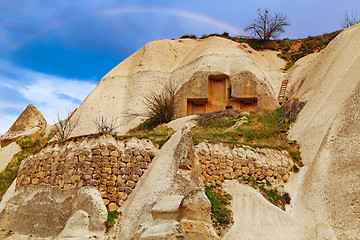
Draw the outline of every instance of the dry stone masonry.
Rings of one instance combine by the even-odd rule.
[[[225,179],[234,179],[243,176],[248,176],[258,181],[268,181],[276,188],[282,188],[283,184],[288,180],[290,173],[294,166],[292,159],[286,151],[282,151],[266,148],[252,148],[248,146],[244,146],[231,148],[223,144],[213,144],[202,142],[196,146],[196,153],[200,162],[202,170],[202,177],[206,186],[221,185]]]
[[[95,186],[100,192],[104,202],[110,212],[115,210],[124,202],[148,167],[154,157],[157,150],[150,140],[145,140],[131,139],[127,141],[118,141],[110,136],[103,136],[99,139],[83,138],[76,141],[70,141],[63,144],[55,143],[48,146],[35,155],[29,157],[22,162],[18,173],[17,188],[27,185],[38,185],[40,184],[51,185],[63,190],[72,190],[86,186]]]

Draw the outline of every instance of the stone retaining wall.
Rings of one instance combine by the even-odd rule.
[[[64,144],[54,143],[49,145],[36,154],[24,160],[19,169],[16,187],[42,184],[51,185],[63,190],[73,190],[85,186],[94,186],[99,190],[106,206],[111,211],[115,210],[124,202],[148,167],[157,152],[156,147],[148,140],[131,139],[126,141],[119,141],[110,136],[103,136],[97,139],[85,137],[75,141],[70,141]],[[195,152],[201,165],[203,179],[206,186],[219,185],[226,179],[233,179],[243,176],[249,176],[259,181],[268,181],[276,188],[281,188],[288,179],[290,171],[293,169],[294,163],[287,152],[267,148],[257,149],[245,146],[232,148],[222,144],[212,144],[203,142],[195,147]]]
[[[110,136],[103,136],[98,139],[84,138],[80,140],[68,142],[62,145],[58,144],[51,144],[36,154],[23,161],[18,172],[17,186],[45,184],[54,186],[63,190],[71,190],[86,186],[95,186],[100,192],[105,204],[110,211],[116,210],[118,206],[122,205],[148,167],[154,157],[157,150],[150,140],[143,140],[133,139],[126,141],[118,141]]]
[[[281,188],[288,179],[294,165],[293,161],[290,156],[285,150],[281,151],[267,148],[253,148],[246,146],[230,148],[223,144],[213,144],[202,142],[196,146],[195,150],[202,168],[202,176],[206,186],[219,185],[226,179],[234,179],[243,176],[248,176],[258,181],[268,181],[276,188]]]

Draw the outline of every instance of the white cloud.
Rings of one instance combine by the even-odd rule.
[[[97,85],[91,80],[70,79],[41,73],[31,70],[16,66],[0,58],[0,86],[6,87],[9,91],[17,94],[5,97],[0,97],[0,135],[5,133],[11,126],[21,112],[25,109],[28,104],[34,104],[41,112],[47,121],[52,124],[56,121],[57,112],[63,113],[67,111],[72,110],[79,106],[80,104],[95,87]],[[17,74],[6,74],[11,72]]]

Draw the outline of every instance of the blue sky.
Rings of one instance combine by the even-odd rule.
[[[33,104],[39,109],[50,124],[55,123],[57,111],[61,113],[76,108],[94,88],[101,77],[123,60],[151,40],[178,38],[185,34],[195,34],[199,36],[216,32],[221,33],[226,31],[234,36],[240,34],[256,15],[257,8],[267,8],[273,12],[282,12],[290,18],[291,25],[279,38],[302,38],[330,32],[340,29],[340,22],[346,10],[360,12],[360,0],[303,0],[299,1],[279,0],[167,0],[126,0],[0,0],[0,135],[5,133],[28,104]]]

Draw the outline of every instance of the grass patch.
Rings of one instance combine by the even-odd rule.
[[[134,138],[143,139],[148,139],[159,146],[160,149],[163,145],[175,132],[172,128],[167,127],[166,124],[161,124],[156,127],[152,129],[143,128],[142,124],[138,127],[134,129],[129,131],[129,132],[122,136],[115,136],[115,138],[121,140],[134,137]]]
[[[287,63],[283,70],[286,71],[290,69],[294,65],[296,61],[305,56],[314,52],[317,52],[325,48],[341,31],[341,30],[330,33],[326,33],[322,35],[316,36],[310,36],[306,38],[302,39],[290,39],[286,38],[281,40],[272,40],[264,41],[259,39],[240,37],[233,37],[229,36],[229,34],[225,32],[222,34],[215,33],[207,35],[203,35],[200,39],[204,39],[213,36],[221,37],[240,43],[246,43],[252,48],[257,51],[265,50],[267,49],[276,51],[280,52],[278,56],[284,59]],[[196,35],[186,35],[185,38],[190,38],[197,39]]]
[[[229,208],[231,197],[229,194],[227,194],[220,189],[220,187],[216,186],[206,187],[205,192],[206,196],[207,196],[211,203],[211,218],[214,226],[217,231],[217,232],[220,236],[228,226],[233,223],[232,214],[231,210]]]
[[[115,221],[119,216],[120,214],[121,216],[121,212],[119,212],[115,210],[115,211],[108,212],[108,217],[106,223],[106,228],[107,232],[111,227],[113,227],[115,223]]]
[[[13,156],[12,160],[10,161],[5,170],[0,173],[0,200],[4,194],[10,186],[16,177],[21,161],[27,157],[36,153],[40,151],[47,144],[51,137],[45,137],[43,133],[38,133],[31,136],[24,137],[17,141],[18,145],[20,146],[22,150]]]
[[[295,162],[300,166],[302,166],[299,150],[297,143],[292,141],[287,140],[287,131],[291,123],[284,114],[284,108],[280,108],[273,111],[266,111],[262,110],[250,112],[249,114],[240,114],[236,116],[229,116],[223,117],[223,115],[218,113],[209,113],[207,117],[200,115],[198,126],[193,129],[193,140],[195,145],[202,141],[213,143],[217,143],[219,142],[226,143],[232,146],[241,145],[247,145],[256,148],[261,148],[265,147],[280,150],[287,150]]]
[[[288,193],[281,194],[275,189],[271,188],[271,183],[267,181],[265,182],[261,182],[245,176],[242,176],[242,178],[239,178],[240,182],[244,183],[244,182],[249,184],[256,189],[258,189],[263,196],[270,202],[283,210],[285,210],[285,205],[290,203],[290,197]]]

